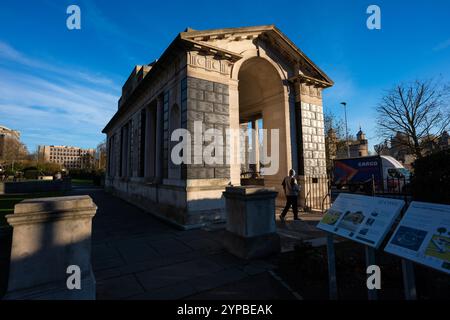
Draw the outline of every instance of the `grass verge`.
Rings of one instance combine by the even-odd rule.
[[[14,213],[14,206],[18,203],[25,199],[39,198],[50,197],[64,196],[66,192],[48,192],[46,193],[20,194],[21,195],[11,194],[0,195],[0,226],[4,226],[8,224],[7,223],[5,217],[6,215]]]

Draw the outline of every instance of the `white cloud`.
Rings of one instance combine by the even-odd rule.
[[[67,66],[61,67],[54,64],[50,64],[44,61],[26,56],[8,44],[0,40],[0,58],[4,59],[5,63],[7,61],[13,62],[19,65],[46,72],[53,74],[53,76],[61,76],[65,78],[73,79],[74,78],[80,81],[88,82],[97,85],[109,86],[112,90],[119,90],[119,86],[118,88],[111,79],[103,77],[99,75],[94,75],[82,70],[74,70],[74,68]]]
[[[32,151],[39,144],[59,144],[78,145],[84,147],[93,147],[104,138],[100,131],[117,109],[117,101],[120,90],[110,79],[81,70],[54,66],[44,61],[27,56],[5,43],[0,41],[0,58],[4,58],[0,68],[0,124],[20,130],[22,134],[22,139]],[[5,63],[6,59],[9,63]]]

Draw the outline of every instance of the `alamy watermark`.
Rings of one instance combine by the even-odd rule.
[[[66,281],[66,285],[69,290],[81,290],[81,270],[79,266],[77,265],[71,265],[67,267],[66,272],[66,273],[70,275],[68,276]]]
[[[368,276],[366,283],[368,289],[371,290],[375,290],[373,289],[380,290],[381,288],[381,270],[379,266],[377,265],[369,265],[366,270],[366,272]]]
[[[221,165],[226,164],[230,165],[235,164],[249,164],[260,165],[264,167],[264,174],[269,175],[273,175],[277,173],[279,168],[279,154],[280,136],[279,129],[259,129],[245,128],[233,129],[227,128],[225,131],[214,128],[203,130],[203,121],[195,121],[193,133],[183,128],[176,129],[171,133],[171,142],[178,142],[171,147],[171,157],[172,163],[176,165],[185,164],[194,164]]]
[[[66,13],[69,14],[66,21],[66,25],[69,30],[80,30],[81,28],[81,10],[79,6],[77,5],[71,5],[67,7]]]
[[[370,15],[367,19],[366,24],[367,28],[370,30],[380,30],[381,28],[381,10],[379,6],[377,5],[371,5],[367,7],[366,13]]]

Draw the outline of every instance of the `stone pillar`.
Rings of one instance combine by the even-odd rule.
[[[323,200],[327,196],[328,188],[326,169],[324,121],[321,92],[322,89],[314,86],[297,81],[294,83],[296,98],[296,107],[297,146],[299,173],[298,173],[301,186],[300,200],[299,202],[301,206],[307,206],[308,210],[321,211],[328,208],[322,207]]]
[[[155,177],[157,182],[162,182],[163,176],[163,129],[164,119],[163,102],[161,97],[157,98],[156,123],[156,150],[155,154],[156,156],[155,173]]]
[[[224,243],[225,247],[233,254],[242,258],[249,259],[263,257],[280,252],[280,240],[279,236],[276,232],[275,215],[275,199],[278,193],[272,188],[267,188],[256,186],[239,186],[235,187],[227,187],[224,193],[227,221]]]
[[[96,291],[96,286],[91,264],[91,223],[97,208],[89,196],[71,196],[63,197],[32,199],[25,200],[15,205],[14,214],[6,216],[8,222],[13,228],[13,234],[8,289],[5,299],[95,299]],[[69,290],[67,286],[68,278],[73,272],[67,273],[69,266],[78,266],[80,271],[81,288]]]
[[[259,167],[260,169],[259,163],[260,159],[259,154],[259,135],[258,124],[258,120],[253,120],[251,121],[252,129],[252,156],[251,163],[252,163],[251,167],[254,172],[259,172]]]
[[[248,122],[244,122],[246,123],[240,123],[239,130],[240,130],[239,137],[239,151],[237,151],[237,155],[240,162],[240,172],[246,172],[250,171],[249,164],[249,156],[248,152],[249,148],[248,125]],[[240,181],[238,185],[239,185],[241,181]]]
[[[155,178],[155,166],[156,158],[155,151],[156,139],[155,135],[156,131],[155,129],[156,123],[156,105],[152,105],[146,109],[146,127],[145,132],[146,136],[145,143],[145,172],[144,174],[145,178]]]
[[[240,140],[239,135],[235,135],[233,140],[229,140],[229,146],[228,155],[230,163],[230,180],[231,184],[236,186],[241,184],[241,169],[240,156],[241,152]],[[230,129],[238,132],[240,128],[239,117],[239,97],[238,84],[237,80],[230,79],[229,86],[229,109]]]

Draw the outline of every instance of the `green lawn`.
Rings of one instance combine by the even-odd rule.
[[[6,194],[4,195],[0,195],[0,226],[8,225],[4,216],[14,212],[14,205],[20,202],[25,199],[50,197],[63,196],[65,195],[65,192],[48,192],[46,193],[23,194],[19,195],[10,195]]]
[[[73,186],[74,185],[79,186],[83,185],[87,185],[92,186],[93,184],[93,180],[91,179],[72,179],[71,181]]]

